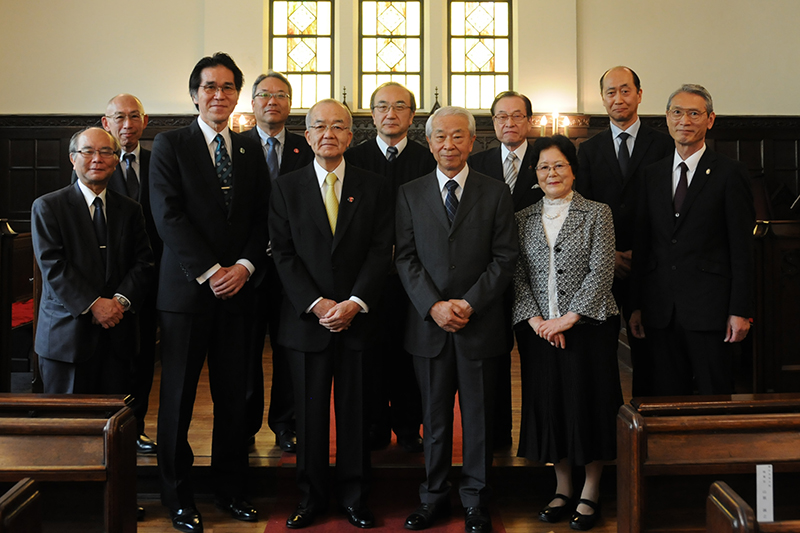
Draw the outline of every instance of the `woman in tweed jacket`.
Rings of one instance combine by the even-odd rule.
[[[520,255],[514,280],[515,294],[513,320],[516,327],[522,374],[522,418],[519,455],[543,463],[553,463],[557,479],[556,496],[539,514],[541,521],[557,522],[573,508],[572,465],[585,467],[586,479],[570,523],[572,529],[585,530],[592,528],[599,516],[599,483],[604,462],[616,457],[615,417],[622,400],[616,354],[618,332],[613,321],[606,320],[619,313],[612,292],[615,241],[611,211],[607,205],[587,200],[571,189],[578,170],[576,148],[565,136],[537,139],[532,148],[539,185],[545,193],[545,198],[516,214],[520,241]]]

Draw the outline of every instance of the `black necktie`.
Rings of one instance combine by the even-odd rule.
[[[618,159],[621,171],[623,178],[627,176],[628,165],[630,158],[630,154],[628,149],[627,140],[630,135],[625,132],[621,132],[618,137],[621,140],[618,155]]]
[[[139,202],[139,196],[140,188],[138,179],[132,165],[136,158],[135,154],[129,153],[123,156],[123,159],[126,164],[125,179],[126,177],[126,188],[128,197]]]
[[[455,180],[451,179],[445,185],[448,191],[445,201],[445,205],[449,222],[452,223],[456,215],[459,202],[455,192],[459,185]]]
[[[215,153],[215,164],[216,172],[218,176],[223,195],[226,208],[229,209],[232,197],[232,164],[222,136],[219,133],[215,138],[217,145]]]
[[[679,164],[681,171],[680,177],[675,192],[673,201],[674,213],[679,214],[688,190],[688,166],[683,162]]]
[[[395,146],[391,146],[387,148],[387,160],[390,162],[394,162],[396,159],[398,154],[398,150]]]
[[[98,244],[104,261],[106,257],[107,233],[107,228],[106,221],[103,210],[103,201],[98,195],[93,202],[94,209],[93,222]]]

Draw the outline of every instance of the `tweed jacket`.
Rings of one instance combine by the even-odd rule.
[[[570,311],[581,315],[580,323],[604,321],[610,316],[619,314],[611,289],[614,275],[615,239],[611,209],[605,204],[588,200],[575,192],[566,218],[554,244],[556,285],[559,311],[562,316]],[[515,297],[512,312],[512,320],[514,325],[537,316],[548,318],[548,284],[550,253],[542,221],[543,200],[515,214],[519,234],[520,254],[514,279]]]

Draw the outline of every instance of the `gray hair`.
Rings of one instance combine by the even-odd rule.
[[[269,78],[273,78],[277,79],[283,83],[288,87],[288,93],[290,101],[292,97],[292,86],[290,82],[287,77],[283,74],[276,71],[270,70],[265,74],[260,74],[256,79],[252,86],[252,99],[255,99],[255,97],[258,85],[265,79]]]
[[[106,134],[111,140],[115,154],[119,157],[121,152],[121,147],[117,139],[103,128],[95,127],[86,127],[73,134],[69,143],[69,153],[71,154],[76,153],[79,149],[78,142],[80,137],[89,130],[96,129]]]
[[[702,86],[698,84],[684,84],[670,95],[667,103],[666,110],[669,111],[673,99],[677,94],[686,93],[697,95],[701,97],[705,100],[706,112],[710,115],[713,111],[713,102],[710,93]]]
[[[431,114],[427,120],[425,128],[426,136],[430,138],[433,132],[433,123],[436,118],[448,116],[461,116],[467,119],[468,123],[469,134],[474,137],[476,134],[476,126],[474,116],[469,111],[464,108],[456,106],[446,106],[438,109],[432,114]]]
[[[309,130],[311,125],[311,117],[316,107],[321,104],[330,103],[337,105],[341,108],[346,111],[349,120],[348,127],[352,127],[352,116],[349,108],[337,100],[333,99],[324,99],[317,102],[310,108],[305,117],[305,122],[306,130]]]

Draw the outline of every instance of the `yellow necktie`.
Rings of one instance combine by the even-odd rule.
[[[326,177],[326,182],[328,186],[325,198],[325,206],[332,232],[335,236],[335,231],[339,208],[339,203],[336,197],[335,189],[334,185],[337,180],[337,176],[333,173],[328,173]]]

